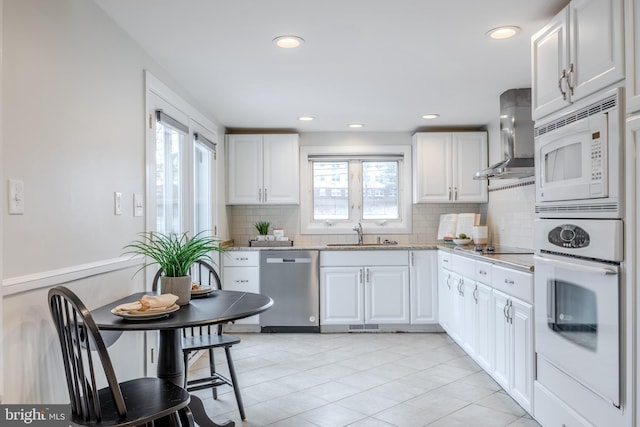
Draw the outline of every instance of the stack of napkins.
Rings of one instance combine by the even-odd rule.
[[[152,295],[144,295],[140,300],[133,302],[119,305],[112,310],[112,314],[127,313],[148,313],[163,312],[175,306],[178,296],[169,293],[156,296]]]

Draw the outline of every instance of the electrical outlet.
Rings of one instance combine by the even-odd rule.
[[[144,203],[142,194],[134,194],[134,215],[135,217],[139,217],[143,216]]]

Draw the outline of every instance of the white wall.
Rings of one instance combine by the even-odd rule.
[[[123,247],[145,228],[145,217],[133,217],[133,193],[145,194],[145,114],[143,70],[148,69],[188,101],[199,106],[91,0],[4,0],[3,18],[2,121],[2,189],[9,178],[23,180],[25,190],[25,215],[8,215],[4,197],[2,237],[4,349],[3,378],[6,403],[54,403],[66,400],[66,389],[60,379],[61,366],[46,304],[46,288],[61,282],[75,290],[91,309],[144,287],[143,274],[132,277],[135,269],[119,258]],[[133,334],[127,334],[111,350],[120,379],[143,374],[142,341]],[[123,192],[123,214],[116,216],[113,210],[113,191]]]

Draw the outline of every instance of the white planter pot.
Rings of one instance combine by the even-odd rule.
[[[162,276],[160,280],[161,292],[165,294],[168,293],[178,296],[177,305],[185,305],[189,303],[191,298],[191,290],[192,280],[191,276],[170,277]]]

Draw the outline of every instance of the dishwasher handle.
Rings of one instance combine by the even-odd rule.
[[[272,258],[267,258],[266,261],[267,264],[309,264],[313,261],[312,260],[311,258],[287,258],[279,257],[281,258],[274,257]]]

